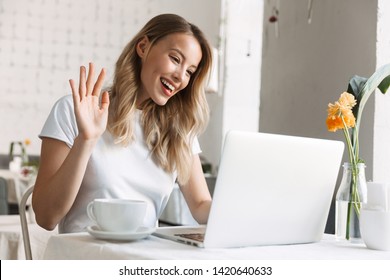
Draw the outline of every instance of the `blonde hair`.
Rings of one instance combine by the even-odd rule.
[[[110,92],[111,103],[108,129],[116,138],[116,142],[125,146],[129,144],[134,140],[132,120],[136,111],[137,94],[141,86],[141,60],[137,54],[136,49],[137,44],[146,36],[149,40],[151,47],[166,36],[175,33],[185,33],[195,37],[201,46],[202,57],[197,69],[192,75],[186,88],[171,97],[164,106],[158,105],[149,99],[142,104],[142,115],[141,120],[147,145],[151,151],[153,160],[167,172],[177,171],[179,184],[183,184],[187,182],[190,176],[192,159],[192,144],[196,136],[203,132],[208,122],[209,110],[205,96],[204,87],[212,62],[211,49],[202,31],[196,26],[188,22],[180,16],[172,14],[162,14],[151,19],[135,36],[124,49],[116,64],[114,80]]]

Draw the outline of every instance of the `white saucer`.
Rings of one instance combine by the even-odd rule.
[[[109,240],[130,241],[132,241],[142,239],[147,237],[155,231],[155,228],[146,227],[142,227],[138,228],[135,232],[114,232],[102,231],[99,227],[95,225],[96,226],[91,226],[87,227],[87,229],[88,233],[95,237],[95,238]]]

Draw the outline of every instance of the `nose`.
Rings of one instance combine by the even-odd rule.
[[[175,80],[175,82],[181,82],[183,81],[185,77],[186,71],[183,67],[177,67],[175,71],[174,72],[173,76]]]

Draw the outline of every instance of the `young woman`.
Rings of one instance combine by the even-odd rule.
[[[206,223],[211,205],[211,199],[202,170],[199,157],[200,149],[197,137],[205,128],[208,118],[208,108],[204,93],[204,86],[211,64],[211,53],[210,46],[199,28],[177,15],[165,14],[152,18],[128,44],[124,49],[117,62],[112,86],[101,94],[106,71],[102,69],[96,80],[94,64],[90,63],[88,70],[81,65],[79,83],[70,80],[72,95],[62,97],[54,106],[40,134],[42,141],[40,166],[33,194],[33,206],[38,224],[49,231],[59,225],[59,233],[84,231],[91,223],[86,213],[86,205],[95,198],[126,198],[147,200],[148,208],[144,223],[148,226],[154,226],[165,206],[175,183],[178,183],[194,218],[200,223]]]

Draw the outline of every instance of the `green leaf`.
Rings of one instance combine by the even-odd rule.
[[[390,85],[390,75],[388,76],[380,83],[378,87],[383,94],[385,94],[388,89]]]
[[[349,82],[347,92],[354,95],[357,102],[352,111],[353,111],[354,116],[357,117],[358,110],[361,98],[362,92],[363,91],[361,91],[368,79],[369,78],[361,77],[356,75],[352,77]]]
[[[366,82],[362,88],[359,94],[360,99],[360,103],[358,107],[357,118],[356,116],[357,122],[357,129],[359,129],[361,116],[365,105],[367,101],[370,96],[375,90],[377,87],[381,86],[380,90],[384,93],[386,92],[390,82],[388,78],[390,75],[390,64],[386,64],[378,69]]]
[[[379,88],[384,95],[389,87],[390,83],[390,64],[386,64],[376,70],[370,78],[366,78],[354,75],[349,82],[347,92],[348,92],[354,95],[357,101],[357,105],[353,109],[353,113],[356,119],[356,124],[351,133],[351,140],[355,150],[355,154],[358,155],[358,133],[360,126],[361,119],[363,110],[366,103],[371,94],[376,91],[374,89]]]
[[[356,75],[352,77],[349,82],[347,92],[354,95],[356,99],[359,99],[360,101],[359,94],[361,94],[361,90],[368,79],[364,77],[361,77]]]

